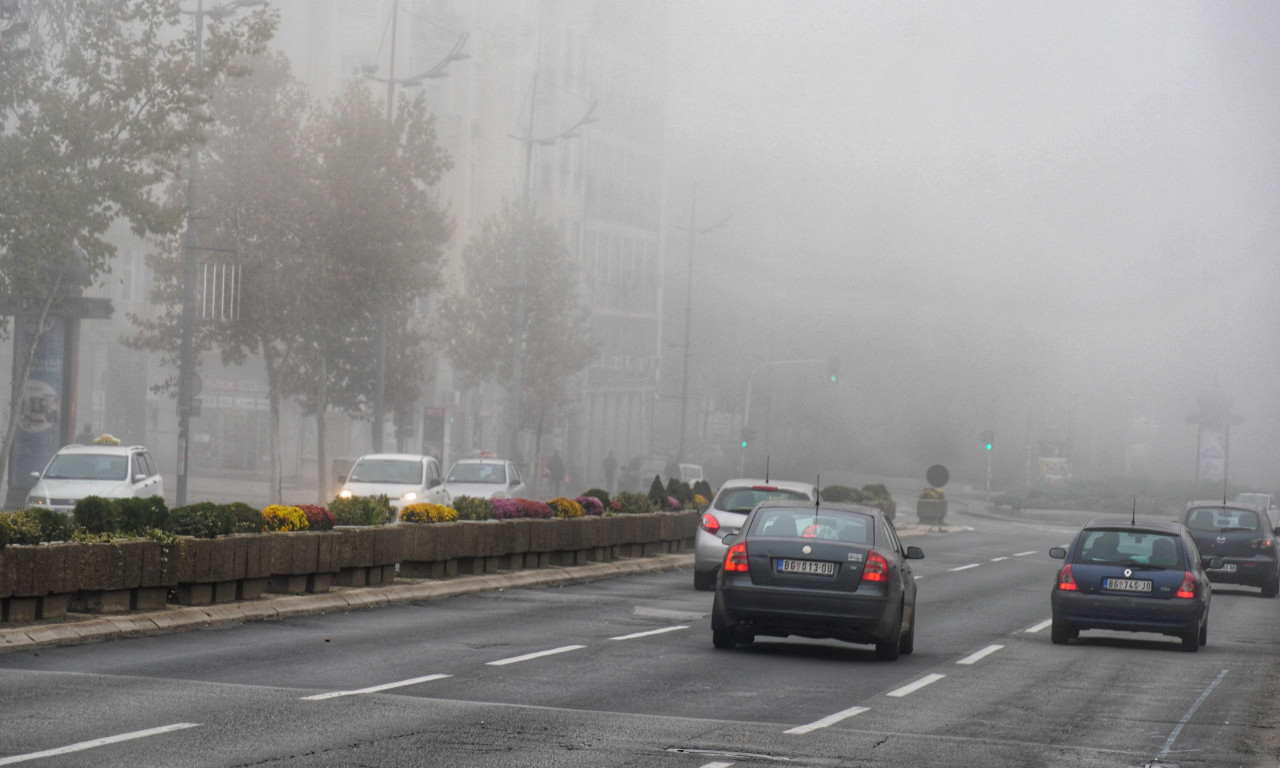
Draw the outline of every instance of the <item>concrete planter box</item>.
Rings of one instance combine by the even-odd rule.
[[[917,499],[917,517],[920,523],[924,525],[935,526],[943,524],[947,510],[947,499]]]

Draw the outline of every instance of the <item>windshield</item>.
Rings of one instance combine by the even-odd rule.
[[[128,457],[124,455],[110,454],[77,453],[56,455],[45,472],[44,479],[112,480],[123,481],[128,479]]]
[[[1076,562],[1091,564],[1122,565],[1129,567],[1170,568],[1184,568],[1178,536],[1137,531],[1094,530],[1085,533],[1080,539]]]
[[[492,463],[463,463],[453,465],[446,482],[471,483],[502,484],[506,482],[505,465]]]
[[[754,486],[722,490],[714,505],[716,509],[727,511],[745,513],[751,511],[755,506],[764,501],[778,499],[795,499],[804,500],[809,498],[802,492],[786,489],[764,486]]]
[[[1223,532],[1231,530],[1255,532],[1261,530],[1257,513],[1251,510],[1228,508],[1194,508],[1187,513],[1187,526],[1193,530],[1215,532]]]
[[[348,477],[348,482],[385,483],[419,485],[423,482],[423,465],[421,461],[405,459],[361,459],[352,468]]]

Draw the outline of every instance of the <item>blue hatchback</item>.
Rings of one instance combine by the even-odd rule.
[[[1052,641],[1060,645],[1078,637],[1081,630],[1094,629],[1165,634],[1181,638],[1183,651],[1194,652],[1207,643],[1207,626],[1212,589],[1196,543],[1182,524],[1170,522],[1127,522],[1110,520],[1089,522],[1077,535],[1069,548],[1053,547],[1049,555],[1066,561],[1059,571],[1052,593]]]

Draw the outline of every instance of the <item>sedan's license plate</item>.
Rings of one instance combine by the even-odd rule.
[[[835,576],[835,563],[831,562],[802,560],[782,559],[777,561],[778,573],[806,574],[811,575]]]
[[[1118,591],[1141,592],[1152,592],[1153,582],[1148,580],[1124,579],[1107,578],[1104,583],[1106,589]]]

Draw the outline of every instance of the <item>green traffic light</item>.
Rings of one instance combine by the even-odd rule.
[[[742,448],[746,448],[748,444],[747,440],[743,440],[740,445]]]
[[[989,442],[985,444],[985,448],[987,451],[991,451],[993,447],[992,443]]]

